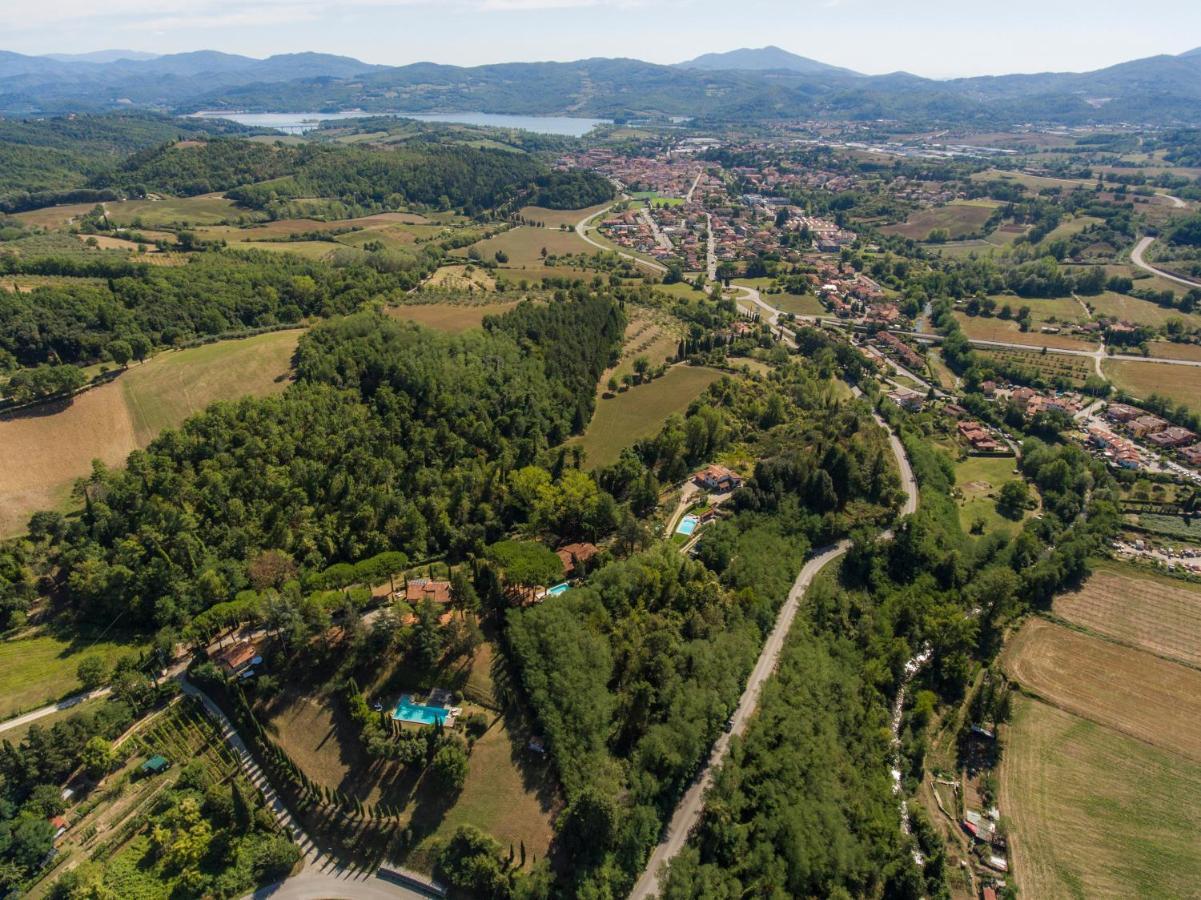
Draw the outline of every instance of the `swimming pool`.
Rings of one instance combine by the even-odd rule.
[[[692,535],[696,528],[700,524],[700,520],[697,516],[689,515],[685,515],[677,527],[676,532],[688,536]]]
[[[570,585],[566,582],[563,582],[552,587],[547,590],[547,596],[557,596],[562,594],[569,590]]]
[[[415,703],[410,695],[403,695],[398,702],[392,714],[393,718],[402,721],[429,725],[433,725],[440,720],[444,723],[448,721],[449,711],[446,707],[429,706]]]

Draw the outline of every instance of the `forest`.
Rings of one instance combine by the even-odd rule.
[[[623,314],[610,296],[582,291],[576,296],[540,304],[529,302],[478,330],[454,338],[397,322],[377,312],[360,313],[319,326],[305,336],[298,351],[297,380],[282,396],[219,404],[132,454],[123,471],[96,470],[86,486],[84,513],[70,522],[54,514],[40,515],[33,532],[58,567],[60,585],[80,616],[105,622],[122,610],[129,627],[181,626],[208,607],[251,585],[249,570],[265,551],[285,560],[262,586],[278,588],[295,573],[396,549],[416,561],[441,552],[457,559],[502,536],[519,511],[505,500],[504,473],[529,463],[589,421],[596,383],[624,326]]]
[[[730,443],[748,439],[765,458],[737,502],[735,515],[709,529],[694,562],[663,543],[597,570],[583,586],[550,603],[509,612],[506,637],[568,796],[558,839],[574,863],[567,892],[579,897],[625,893],[669,814],[734,706],[763,640],[811,545],[887,519],[898,492],[883,434],[860,407],[837,407],[819,363],[790,362],[782,381],[766,389],[730,380],[716,383],[685,417],[667,423],[661,435],[598,476],[618,497],[641,488],[650,469],[675,457],[667,448],[676,444],[685,460],[707,460]]]

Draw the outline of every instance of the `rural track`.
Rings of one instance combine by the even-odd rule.
[[[98,689],[79,693],[56,702],[17,716],[0,723],[0,733],[17,728],[58,712],[71,708],[86,701],[106,696],[111,693],[111,687],[103,687]]]
[[[1148,272],[1191,288],[1201,288],[1201,281],[1192,280],[1175,275],[1169,272],[1155,267],[1145,261],[1143,256],[1145,252],[1154,242],[1155,238],[1148,235],[1141,238],[1131,251],[1130,258],[1134,265]]]
[[[732,727],[717,738],[704,766],[677,805],[659,844],[655,848],[629,896],[630,900],[647,900],[657,895],[660,878],[670,863],[684,847],[703,814],[705,795],[712,784],[715,773],[728,755],[731,738],[736,735],[741,736],[757,710],[762,687],[775,671],[802,600],[812,582],[823,568],[846,553],[851,545],[850,540],[844,539],[834,544],[821,548],[804,564],[779,612],[774,626],[765,642],[732,717]],[[918,501],[917,483],[901,441],[878,413],[873,413],[874,420],[887,431],[891,450],[897,461],[906,498],[900,511],[902,517],[916,512]],[[887,529],[878,536],[880,540],[892,539],[893,529]]]

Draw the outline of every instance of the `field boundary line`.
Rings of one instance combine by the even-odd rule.
[[[1113,645],[1159,659],[1163,661],[1201,672],[1201,665],[1185,661],[1178,658],[1161,653],[1117,637],[1097,632],[1088,627],[1064,618],[1052,611],[1036,612],[1036,616],[1073,632],[1106,642]]]

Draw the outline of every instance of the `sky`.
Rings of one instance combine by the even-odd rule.
[[[1201,3],[1196,0],[1007,0],[1000,4],[973,0],[99,0],[0,0],[0,49],[30,54],[74,53],[113,48],[165,53],[210,49],[259,57],[308,50],[348,55],[370,63],[397,65],[420,61],[470,65],[512,61],[567,60],[598,56],[627,56],[660,63],[678,62],[708,52],[773,44],[802,55],[871,74],[903,70],[932,78],[1042,71],[1083,71],[1158,53],[1179,53],[1201,45]]]

